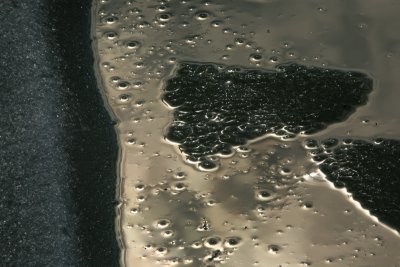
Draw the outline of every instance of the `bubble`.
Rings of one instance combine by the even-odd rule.
[[[188,11],[193,12],[197,9],[197,7],[192,5],[193,6],[189,6],[188,9]]]
[[[269,58],[269,62],[274,63],[278,62],[279,58],[276,56],[272,56]]]
[[[199,166],[198,164],[200,170],[207,171],[213,171],[217,169],[218,169],[218,165],[214,162],[210,160],[202,160],[199,164]]]
[[[149,250],[154,248],[154,246],[150,244],[146,244],[144,247],[144,249]]]
[[[282,230],[278,230],[275,232],[279,235],[283,234],[285,232]]]
[[[291,173],[291,172],[290,168],[286,167],[282,167],[280,171],[281,174],[283,175],[287,175]]]
[[[240,237],[229,237],[225,239],[224,244],[225,247],[232,248],[239,246],[241,242],[242,241]]]
[[[343,139],[343,144],[348,145],[352,144],[353,140],[349,138],[345,138],[347,139]]]
[[[183,124],[181,125],[176,125],[171,127],[169,132],[167,133],[166,138],[169,142],[178,143],[184,140],[192,131],[192,129],[185,126],[187,125]]]
[[[136,144],[136,139],[132,138],[128,138],[130,139],[127,139],[126,143],[127,141],[127,144],[132,145]]]
[[[143,184],[137,184],[135,187],[136,190],[139,191],[143,191],[145,187],[145,185]]]
[[[245,45],[246,48],[253,48],[255,45],[255,43],[253,42],[247,42]]]
[[[150,23],[146,22],[147,21],[143,21],[139,23],[138,23],[137,27],[141,29],[147,28],[150,27]]]
[[[256,192],[256,198],[259,200],[263,201],[270,200],[271,198],[271,193],[269,191],[265,190],[260,190]]]
[[[168,227],[169,225],[170,227],[171,222],[169,220],[165,219],[161,219],[156,222],[156,227],[160,229],[164,229]]]
[[[228,55],[224,55],[220,58],[223,60],[227,60],[231,57]]]
[[[225,46],[225,49],[228,50],[232,50],[233,49],[233,45],[229,44]]]
[[[136,214],[139,213],[140,209],[139,211],[139,208],[135,208],[137,207],[133,208],[130,210],[131,215],[132,214]]]
[[[207,11],[200,11],[196,13],[195,16],[196,19],[202,21],[207,19],[211,16],[210,15]]]
[[[217,28],[223,25],[223,21],[219,20],[215,20],[210,23],[212,27]]]
[[[168,62],[172,64],[175,63],[176,63],[177,60],[176,57],[170,57],[168,60]]]
[[[197,249],[201,248],[203,246],[201,242],[197,241],[195,241],[191,246],[192,248]]]
[[[137,41],[130,41],[126,43],[127,48],[130,49],[137,49],[140,45],[141,44]]]
[[[311,266],[312,265],[310,261],[303,261],[299,263],[303,266]]]
[[[139,88],[143,86],[143,82],[141,81],[135,81],[132,83],[134,88]]]
[[[157,17],[157,20],[165,22],[170,20],[172,16],[170,13],[161,13],[163,14],[159,14]]]
[[[159,247],[155,249],[157,250],[155,251],[157,256],[165,256],[168,252],[167,248],[163,247]]]
[[[329,157],[325,154],[319,154],[313,157],[313,161],[318,162],[322,162],[324,161]]]
[[[234,42],[235,42],[236,45],[241,46],[245,44],[246,40],[243,38],[236,38]]]
[[[309,209],[313,207],[313,206],[312,202],[305,202],[303,205],[304,208]]]
[[[338,145],[339,142],[338,139],[334,138],[328,138],[328,139],[323,141],[322,144],[322,146],[326,149],[331,148],[337,145]]]
[[[138,99],[135,103],[135,105],[139,107],[144,105],[145,104],[145,100],[141,99],[139,101]]]
[[[239,145],[236,149],[238,152],[245,153],[251,152],[251,149],[249,147],[242,145],[240,147]]]
[[[186,189],[186,185],[185,184],[181,182],[179,182],[175,183],[172,187],[172,189],[179,191],[182,191]]]
[[[224,34],[228,34],[232,32],[232,29],[230,28],[226,28],[222,29],[222,31]]]
[[[110,17],[105,18],[105,22],[108,24],[113,24],[117,22],[118,21],[118,17],[114,16],[110,16]]]
[[[171,230],[166,230],[162,232],[161,235],[161,236],[165,238],[169,238],[173,236],[174,236],[174,232]]]
[[[113,32],[106,32],[104,35],[107,39],[112,40],[116,39],[118,36],[118,34],[117,33],[112,31]]]
[[[260,62],[263,58],[264,57],[260,54],[258,53],[254,53],[252,54],[251,54],[249,58],[251,60],[249,61],[256,62]]]
[[[132,95],[126,94],[121,94],[119,97],[119,101],[123,103],[126,102],[130,101],[132,97],[130,96]]]
[[[290,44],[287,42],[283,42],[283,47],[287,49],[288,48],[290,48]]]
[[[193,263],[193,259],[191,258],[185,258],[183,261],[183,262],[185,265],[192,264]]]
[[[215,206],[216,205],[216,201],[212,199],[210,200],[208,200],[207,203],[208,206]]]
[[[186,177],[186,173],[184,172],[178,172],[173,176],[177,179],[184,179]]]
[[[134,64],[137,69],[140,69],[145,67],[144,62],[135,62]]]
[[[181,23],[181,27],[185,28],[189,26],[189,22],[184,21],[184,22]]]
[[[118,83],[118,89],[122,90],[126,90],[129,86],[130,85],[129,82],[125,81],[122,81]]]
[[[265,207],[260,205],[258,206],[257,206],[256,210],[260,213],[262,213],[266,211],[268,209]]]
[[[305,148],[310,149],[316,148],[318,146],[318,142],[316,140],[312,139],[309,139],[304,142]]]
[[[268,247],[268,251],[271,253],[276,254],[280,251],[281,248],[277,245],[269,245]]]
[[[221,238],[216,236],[212,236],[214,237],[210,237],[205,240],[204,245],[205,247],[212,248],[218,247],[221,243]]]
[[[110,78],[110,79],[112,83],[116,83],[120,81],[122,79],[118,76],[114,76]]]
[[[158,13],[159,12],[164,12],[168,10],[167,6],[163,5],[159,6],[157,8]]]

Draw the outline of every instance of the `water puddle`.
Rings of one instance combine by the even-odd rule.
[[[396,206],[400,197],[397,191],[400,163],[400,137],[398,99],[400,51],[397,33],[400,23],[397,12],[400,4],[395,1],[311,1],[244,0],[196,1],[94,0],[92,37],[99,83],[109,110],[118,122],[116,126],[120,147],[117,219],[117,237],[121,247],[121,266],[248,266],[400,266],[399,245],[400,211]]]

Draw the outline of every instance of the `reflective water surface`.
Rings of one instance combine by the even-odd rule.
[[[400,239],[397,231],[381,222],[378,215],[368,212],[369,204],[356,201],[346,187],[338,187],[327,179],[309,146],[311,139],[319,144],[329,138],[337,138],[337,146],[345,146],[348,138],[363,140],[370,143],[377,138],[400,139],[398,98],[400,82],[398,76],[400,60],[398,1],[335,1],[223,0],[215,1],[95,0],[93,4],[93,46],[99,83],[110,112],[118,122],[116,126],[120,147],[117,219],[117,237],[121,247],[121,266],[145,267],[162,265],[193,266],[360,266],[400,266]],[[293,135],[272,131],[247,140],[244,144],[232,144],[233,152],[206,156],[211,163],[204,168],[189,158],[182,145],[167,138],[171,124],[179,122],[176,111],[164,98],[168,82],[175,77],[184,62],[194,62],[274,72],[279,65],[293,63],[332,70],[360,72],[373,79],[373,90],[368,96],[368,102],[357,105],[342,119],[328,124],[311,135],[300,131]],[[198,111],[208,113],[206,100]],[[230,95],[224,86],[227,96],[223,99],[229,103]],[[201,100],[194,98],[191,102],[195,104]],[[292,109],[286,108],[282,112],[290,113]],[[321,93],[320,102],[326,94]]]

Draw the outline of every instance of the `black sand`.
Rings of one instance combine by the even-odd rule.
[[[0,65],[0,210],[0,266],[118,266],[118,251],[114,231],[115,165],[117,157],[117,145],[112,121],[105,109],[93,74],[93,60],[90,41],[90,1],[49,0],[33,1],[22,1],[2,0],[0,4]]]

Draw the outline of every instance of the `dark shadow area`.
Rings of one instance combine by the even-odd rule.
[[[312,151],[315,160],[321,163],[320,168],[326,174],[328,179],[340,188],[345,187],[352,194],[354,199],[360,202],[363,208],[367,209],[381,221],[399,230],[400,228],[400,196],[399,192],[400,186],[400,142],[393,140],[378,140],[374,143],[365,141],[348,139],[342,144],[337,146],[337,140],[331,139],[317,149]]]
[[[0,210],[0,266],[118,266],[118,256],[119,252],[114,230],[116,165],[118,149],[112,121],[105,109],[94,75],[90,36],[90,1],[45,0],[39,1],[17,1],[5,0],[0,3],[1,36],[0,45],[0,60],[2,67],[0,71]]]
[[[327,125],[345,120],[357,107],[366,103],[368,94],[372,89],[372,79],[365,74],[352,71],[343,71],[291,64],[278,65],[275,71],[267,71],[204,63],[182,63],[176,76],[168,81],[163,99],[169,105],[175,107],[174,114],[174,121],[169,128],[166,138],[171,141],[178,143],[181,151],[188,156],[188,161],[201,161],[200,166],[204,168],[214,168],[213,162],[207,160],[207,156],[218,154],[230,154],[233,145],[244,145],[248,140],[256,138],[268,133],[273,133],[286,138],[294,137],[301,132],[312,134],[324,129]]]
[[[78,232],[83,257],[80,262],[82,266],[116,266],[118,261],[118,250],[114,228],[115,212],[115,192],[117,152],[116,137],[112,122],[104,107],[103,101],[97,86],[93,70],[94,59],[92,53],[90,35],[90,15],[91,1],[51,0],[49,17],[56,34],[56,41],[61,56],[64,60],[61,71],[68,90],[64,93],[65,101],[65,108],[68,114],[65,119],[65,146],[73,172],[71,179],[72,184],[73,200],[76,205],[79,223]]]

